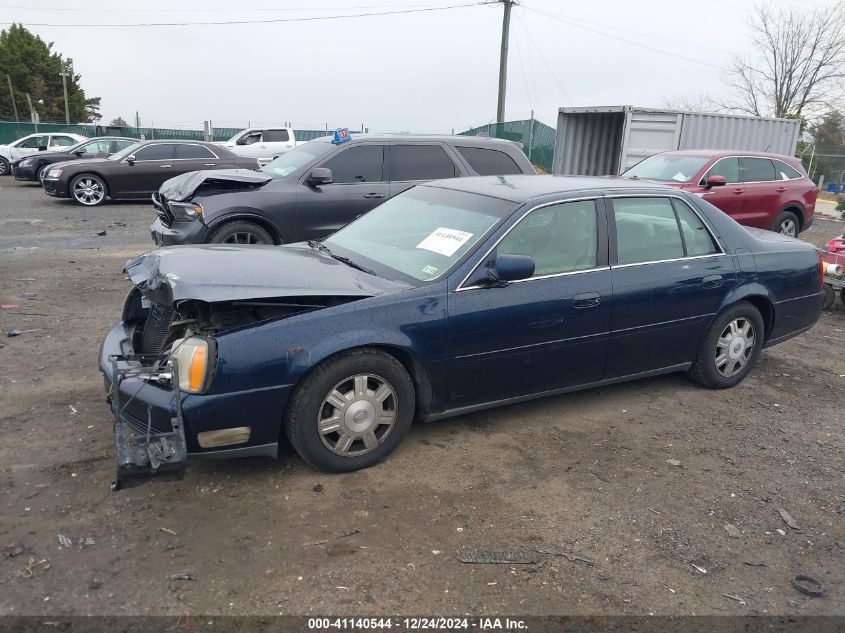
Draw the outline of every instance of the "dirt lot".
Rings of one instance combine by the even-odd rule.
[[[414,428],[393,457],[375,468],[348,475],[325,475],[312,470],[287,448],[282,459],[192,463],[181,482],[157,482],[112,494],[113,458],[111,423],[96,362],[99,340],[115,320],[128,285],[120,269],[126,259],[149,248],[150,205],[114,204],[91,210],[47,198],[38,187],[0,180],[0,304],[20,304],[19,310],[0,309],[1,329],[40,330],[0,341],[0,549],[0,614],[374,614],[845,614],[845,308],[826,314],[811,332],[766,352],[750,377],[734,390],[716,393],[699,388],[678,375],[544,400]],[[467,565],[455,559],[459,547],[518,550],[525,547],[557,548],[580,558],[542,554],[533,565]],[[790,587],[795,574],[811,574],[826,583],[823,598],[808,598]],[[843,223],[820,221],[803,237],[819,245],[843,230]],[[800,528],[790,529],[777,511],[786,508]]]

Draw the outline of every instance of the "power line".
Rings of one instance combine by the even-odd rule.
[[[17,10],[40,11],[85,13],[216,13],[263,12],[285,12],[308,11],[339,10],[390,9],[392,5],[365,5],[340,7],[336,6],[328,7],[305,7],[265,8],[261,7],[253,8],[205,8],[181,9],[161,8],[147,9],[125,8],[108,8],[86,9],[80,8],[56,7],[11,6],[0,6],[0,10]],[[405,6],[407,8],[417,8],[439,6],[434,3],[417,3]]]
[[[520,19],[517,12],[517,21],[522,28],[529,42],[535,49],[557,85],[564,98],[571,103],[573,101],[555,72],[543,53],[541,49],[531,36],[528,30],[525,20]],[[528,8],[523,5],[522,8]]]
[[[656,52],[701,65],[718,70],[722,70],[722,68],[713,64],[697,59],[678,54],[667,50],[654,47],[596,29],[582,24],[579,24],[568,19],[552,13],[528,7],[524,7],[525,9],[580,29],[586,30],[603,36]]]
[[[279,18],[252,20],[205,21],[187,22],[139,23],[58,24],[54,23],[39,23],[27,22],[27,26],[50,27],[68,27],[75,28],[84,27],[99,28],[142,27],[198,26],[205,25],[269,24],[274,23],[303,22],[319,21],[394,15],[440,11],[487,5],[497,3],[487,0],[467,4],[438,6],[427,8],[408,9],[388,11],[326,16],[315,16],[288,18]],[[0,22],[0,24],[7,25],[16,24],[16,22]]]

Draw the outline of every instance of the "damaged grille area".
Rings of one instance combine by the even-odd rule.
[[[140,353],[145,354],[159,354],[162,352],[165,340],[169,331],[173,314],[173,310],[171,307],[154,304],[151,307],[141,335]]]
[[[152,198],[154,210],[165,226],[170,227],[174,219],[174,217],[170,209],[166,198],[157,192],[152,195]]]

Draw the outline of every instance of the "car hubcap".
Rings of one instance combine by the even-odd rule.
[[[100,182],[92,178],[82,178],[75,182],[73,191],[75,199],[81,203],[87,205],[91,205],[99,203],[103,199],[104,195],[103,187]]]
[[[223,243],[238,244],[243,244],[247,245],[254,244],[263,244],[264,242],[260,237],[250,232],[237,232],[226,237],[223,241]]]
[[[5,175],[5,174],[7,170],[7,163],[4,161],[0,160],[0,175]]]
[[[786,219],[781,223],[780,232],[782,234],[794,237],[796,236],[796,223],[791,219]]]
[[[717,371],[724,377],[732,377],[744,369],[748,363],[753,353],[755,344],[755,332],[752,322],[748,319],[741,317],[730,322],[722,332],[717,343],[715,362]]]
[[[38,178],[39,182],[43,184],[45,176],[46,176],[46,168],[43,168],[39,170],[38,174]]]
[[[362,455],[370,452],[382,444],[394,427],[397,419],[398,403],[394,389],[386,380],[378,376],[367,374],[359,374],[347,378],[336,384],[323,401],[318,413],[317,421],[319,434],[324,445],[335,454],[346,457]]]

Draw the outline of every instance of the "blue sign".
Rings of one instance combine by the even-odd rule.
[[[334,133],[333,144],[340,144],[351,140],[351,134],[347,128],[337,128]]]

